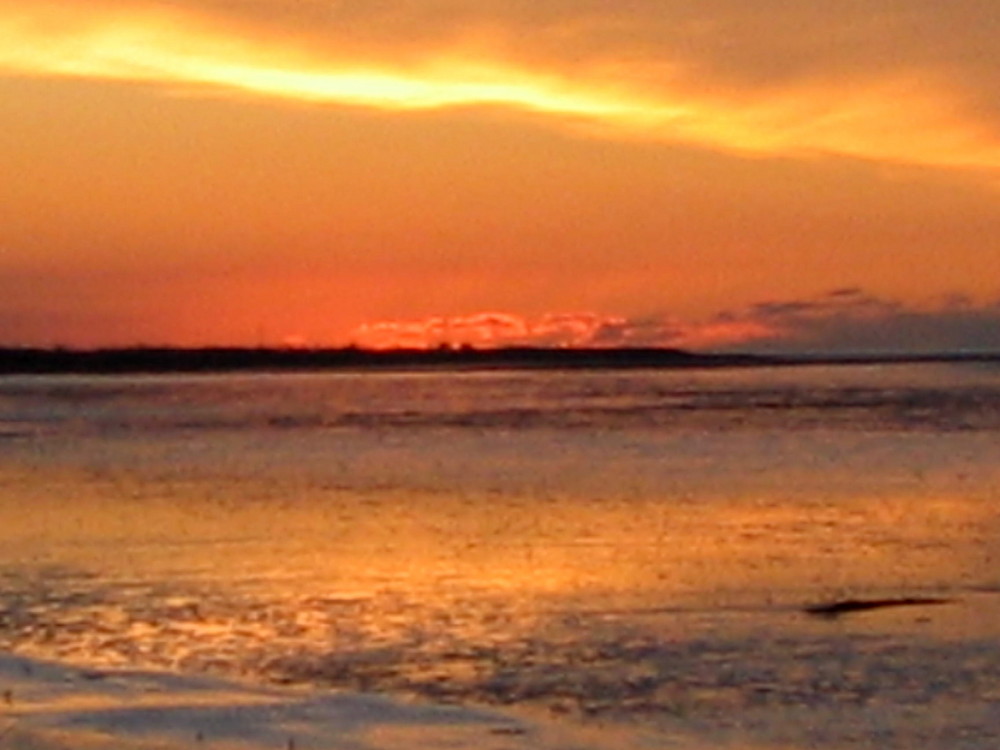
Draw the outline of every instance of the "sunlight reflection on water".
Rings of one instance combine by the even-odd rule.
[[[992,425],[1000,386],[976,370],[948,390],[945,374],[913,368],[874,373],[846,368],[834,372],[571,374],[464,376],[320,376],[13,381],[0,384],[5,420],[24,431],[0,454],[0,535],[3,541],[0,643],[8,648],[83,662],[157,666],[278,681],[415,693],[440,700],[535,705],[560,714],[712,723],[755,733],[763,710],[868,711],[878,705],[931,711],[925,740],[949,736],[948,701],[990,711],[1000,693],[997,545],[1000,430]],[[845,597],[942,597],[952,603],[822,621],[802,614],[804,605]],[[831,742],[859,726],[832,720],[812,741]],[[685,404],[639,417],[653,398]]]

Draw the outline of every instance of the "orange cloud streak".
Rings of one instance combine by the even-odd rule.
[[[636,118],[654,109],[659,117],[685,115],[685,110],[625,99],[615,95],[485,59],[453,59],[432,53],[417,70],[405,70],[391,65],[326,60],[282,42],[265,42],[235,33],[192,16],[158,10],[108,12],[94,18],[84,9],[41,3],[29,9],[0,7],[0,68],[20,73],[211,86],[268,97],[402,110],[484,105],[506,105],[542,112],[609,120]]]
[[[829,83],[808,82],[775,90],[706,95],[699,81],[683,79],[680,66],[659,65],[653,77],[640,61],[605,67],[602,72],[583,66],[575,71],[543,70],[509,60],[488,49],[428,50],[421,62],[402,64],[389,59],[361,62],[340,59],[314,46],[308,49],[288,38],[268,38],[263,31],[253,34],[175,9],[95,8],[82,4],[37,0],[29,4],[0,0],[0,71],[23,75],[69,76],[200,87],[282,99],[396,110],[411,110],[467,106],[508,106],[557,117],[576,126],[587,125],[605,134],[693,143],[711,147],[769,154],[831,153],[891,162],[1000,169],[1000,137],[983,124],[963,115],[958,101],[923,77],[895,76]]]
[[[595,313],[550,313],[533,319],[513,314],[495,312],[407,321],[386,321],[364,324],[353,331],[350,338],[358,346],[374,349],[405,348],[431,349],[440,346],[473,346],[479,348],[519,346],[614,348],[632,346],[677,347],[699,349],[730,346],[783,336],[782,329],[756,320],[716,320],[698,323],[686,323],[668,318],[633,320],[618,316],[606,316]]]

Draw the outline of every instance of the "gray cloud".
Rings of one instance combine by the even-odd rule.
[[[929,308],[912,307],[867,293],[860,289],[843,289],[812,299],[759,302],[745,309],[721,314],[717,319],[746,324],[758,324],[761,331],[772,331],[751,342],[730,344],[723,348],[783,352],[913,352],[1000,351],[1000,301],[977,305],[960,296],[950,297]]]

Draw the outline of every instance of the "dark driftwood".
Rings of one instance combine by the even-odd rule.
[[[949,603],[953,600],[941,598],[912,598],[853,599],[849,599],[809,606],[803,610],[807,613],[815,616],[832,618],[847,614],[894,607],[939,605]]]

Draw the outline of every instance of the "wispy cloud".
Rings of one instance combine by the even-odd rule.
[[[914,308],[849,287],[808,299],[762,301],[738,310],[723,312],[700,321],[684,321],[664,315],[634,318],[586,313],[553,313],[532,317],[497,312],[406,321],[384,321],[363,325],[352,332],[351,340],[362,347],[377,348],[405,347],[426,348],[468,345],[478,347],[527,346],[616,348],[632,346],[675,347],[699,350],[730,350],[788,352],[881,352],[1000,351],[1000,302],[978,306],[957,296],[925,309]]]
[[[514,107],[554,118],[561,124],[603,133],[767,154],[825,153],[916,164],[1000,169],[1000,115],[988,105],[1000,77],[983,47],[982,25],[994,17],[969,0],[937,10],[922,2],[907,11],[886,2],[877,7],[782,10],[721,0],[700,4],[643,1],[625,4],[555,2],[522,3],[437,1],[268,3],[195,0],[174,3],[34,0],[30,3],[0,0],[0,70],[9,74],[63,76],[135,81],[283,99],[397,110],[479,106]],[[941,43],[918,45],[921,30]]]

